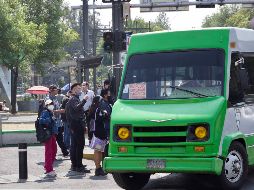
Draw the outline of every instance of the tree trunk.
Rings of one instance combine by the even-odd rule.
[[[11,112],[12,114],[16,114],[17,113],[16,106],[17,100],[16,102],[17,88],[18,70],[18,67],[13,67],[15,68],[11,69]]]

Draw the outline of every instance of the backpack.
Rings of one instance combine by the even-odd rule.
[[[39,116],[35,122],[36,135],[37,141],[40,141],[38,142],[43,143],[50,139],[52,135],[52,133],[49,127],[45,125],[39,124]]]
[[[45,106],[44,105],[44,100],[39,100],[41,101],[39,105],[38,114],[37,118],[35,122],[36,136],[38,142],[43,143],[50,139],[50,138],[52,135],[51,129],[47,126],[45,125],[39,124],[39,120],[42,112],[43,111]]]

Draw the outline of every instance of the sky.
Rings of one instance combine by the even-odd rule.
[[[177,11],[167,12],[167,16],[168,16],[172,31],[173,30],[182,30],[196,28],[200,28],[205,17],[212,14],[217,12],[218,10],[218,6],[215,7],[217,8],[200,8],[196,9],[195,6],[190,6],[188,11]],[[131,9],[131,18],[132,20],[136,18],[137,17],[141,17],[145,19],[145,21],[154,21],[158,14],[157,12],[141,13],[139,8],[135,8]],[[112,14],[111,9],[106,9],[108,10],[102,9],[104,10],[97,10],[100,14],[101,23],[105,25],[109,25],[110,22],[112,26]],[[81,0],[65,0],[65,2],[71,6],[75,6],[83,4]],[[140,0],[133,0],[129,3],[134,4],[138,4]],[[97,5],[103,4],[105,4],[100,1],[102,0],[97,0],[96,3]],[[93,0],[89,0],[89,4],[92,4]]]

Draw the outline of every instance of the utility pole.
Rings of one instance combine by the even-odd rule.
[[[83,53],[84,57],[87,57],[88,55],[87,51],[88,53],[89,37],[89,32],[88,15],[88,0],[83,0],[83,6],[82,10],[83,16]],[[85,69],[84,72],[85,76],[85,80],[88,81],[89,81],[89,69]],[[81,82],[83,81],[78,81]]]
[[[93,56],[96,56],[96,44],[97,36],[96,25],[95,20],[96,22],[95,17],[95,9],[93,9],[93,38],[92,36],[93,42]],[[97,88],[96,81],[97,80],[96,77],[96,68],[97,67],[93,68],[93,81],[94,89],[93,89],[95,93],[97,92]],[[95,5],[95,0],[93,0],[93,5]]]
[[[112,21],[113,33],[115,33],[115,34],[120,31],[123,31],[124,27],[123,26],[123,7],[122,2],[112,2]],[[113,68],[113,74],[115,77],[115,94],[114,94],[116,97],[118,93],[118,89],[120,84],[121,72],[121,68],[116,67],[118,68]],[[120,63],[120,51],[113,50],[113,65],[119,65]],[[115,40],[115,43],[121,43],[117,40]],[[118,44],[115,45],[118,46]]]

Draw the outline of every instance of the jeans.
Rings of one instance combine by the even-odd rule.
[[[63,155],[66,156],[69,154],[69,153],[64,143],[63,138],[63,132],[64,128],[63,127],[59,127],[58,129],[58,133],[56,137],[57,143],[61,149]]]
[[[71,139],[70,128],[68,122],[63,122],[64,126],[64,143],[67,149],[70,149]]]

